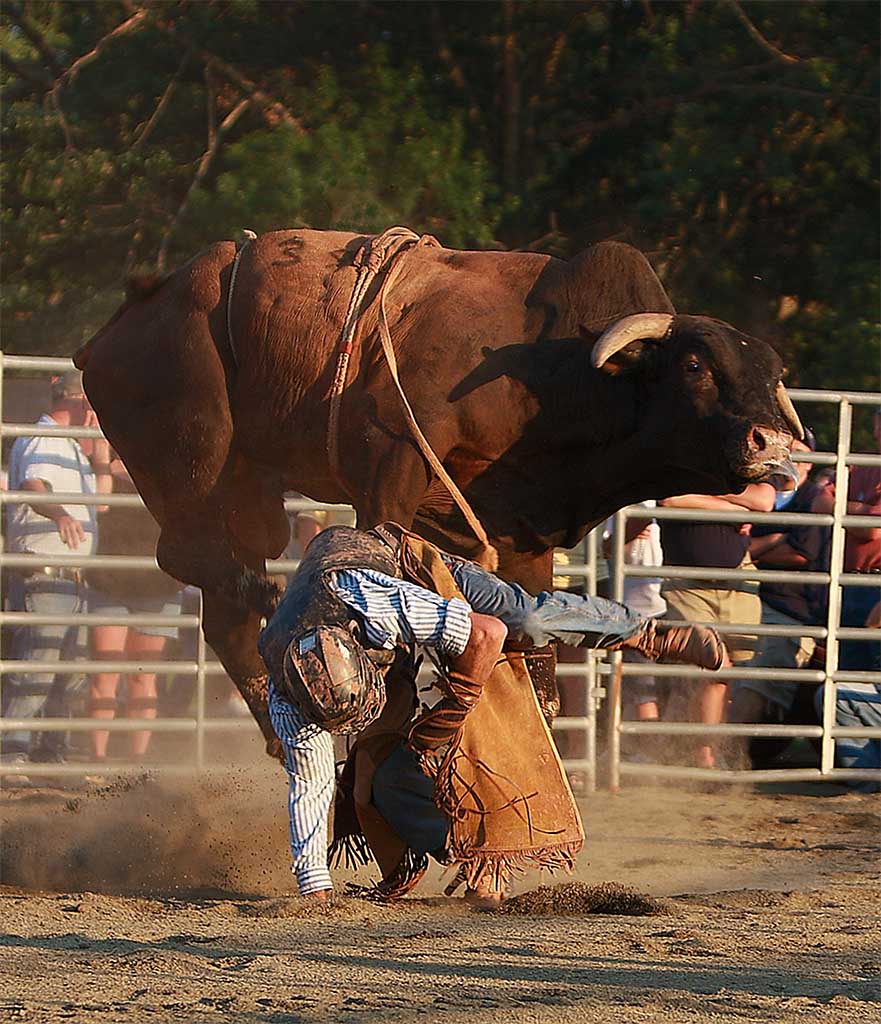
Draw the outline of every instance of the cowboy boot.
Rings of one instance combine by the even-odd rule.
[[[715,629],[696,625],[666,626],[658,624],[655,619],[648,619],[637,639],[635,649],[651,660],[661,663],[677,663],[692,664],[702,668],[717,670],[724,666],[726,647]]]

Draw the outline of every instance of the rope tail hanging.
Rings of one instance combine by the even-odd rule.
[[[337,366],[331,392],[327,436],[327,452],[330,466],[337,479],[341,479],[339,459],[339,416],[342,393],[345,387],[357,323],[370,285],[383,267],[388,267],[379,295],[378,321],[381,344],[394,383],[401,399],[406,422],[420,450],[434,472],[450,493],[470,528],[482,545],[476,561],[491,572],[498,568],[498,555],[485,530],[465,497],[447,472],[422,431],[400,382],[385,306],[386,295],[399,274],[402,266],[401,256],[412,248],[425,245],[438,246],[438,241],[429,235],[418,236],[407,228],[395,227],[367,241],[356,254],[355,262],[358,272],[338,346]]]

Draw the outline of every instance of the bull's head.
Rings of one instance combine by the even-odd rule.
[[[645,373],[645,408],[640,410],[640,428],[658,432],[667,439],[674,463],[721,481],[732,490],[781,474],[796,476],[788,454],[793,438],[803,439],[804,429],[782,382],[783,365],[779,357],[767,343],[745,335],[724,322],[706,317],[672,315],[668,313],[640,313],[623,318],[607,329],[595,343],[591,357],[593,366],[613,375],[629,371]]]

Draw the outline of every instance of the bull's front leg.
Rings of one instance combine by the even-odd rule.
[[[215,592],[203,591],[203,625],[206,642],[211,646],[249,708],[265,739],[267,753],[283,762],[283,750],[271,724],[268,708],[268,673],[256,647],[263,621],[257,612],[245,609]]]

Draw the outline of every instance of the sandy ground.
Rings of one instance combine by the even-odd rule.
[[[658,912],[647,916],[481,914],[442,894],[442,875],[434,871],[411,898],[391,906],[342,897],[317,910],[294,897],[287,865],[283,777],[263,765],[193,782],[142,779],[85,795],[44,791],[1,792],[0,1022],[235,1021],[287,1024],[433,1021],[493,1024],[592,1022],[874,1022],[881,1019],[881,885],[879,797],[745,791],[712,793],[646,787],[581,801],[589,836],[575,877],[588,885],[616,882],[657,898]],[[518,880],[516,893],[567,880],[533,876]]]

